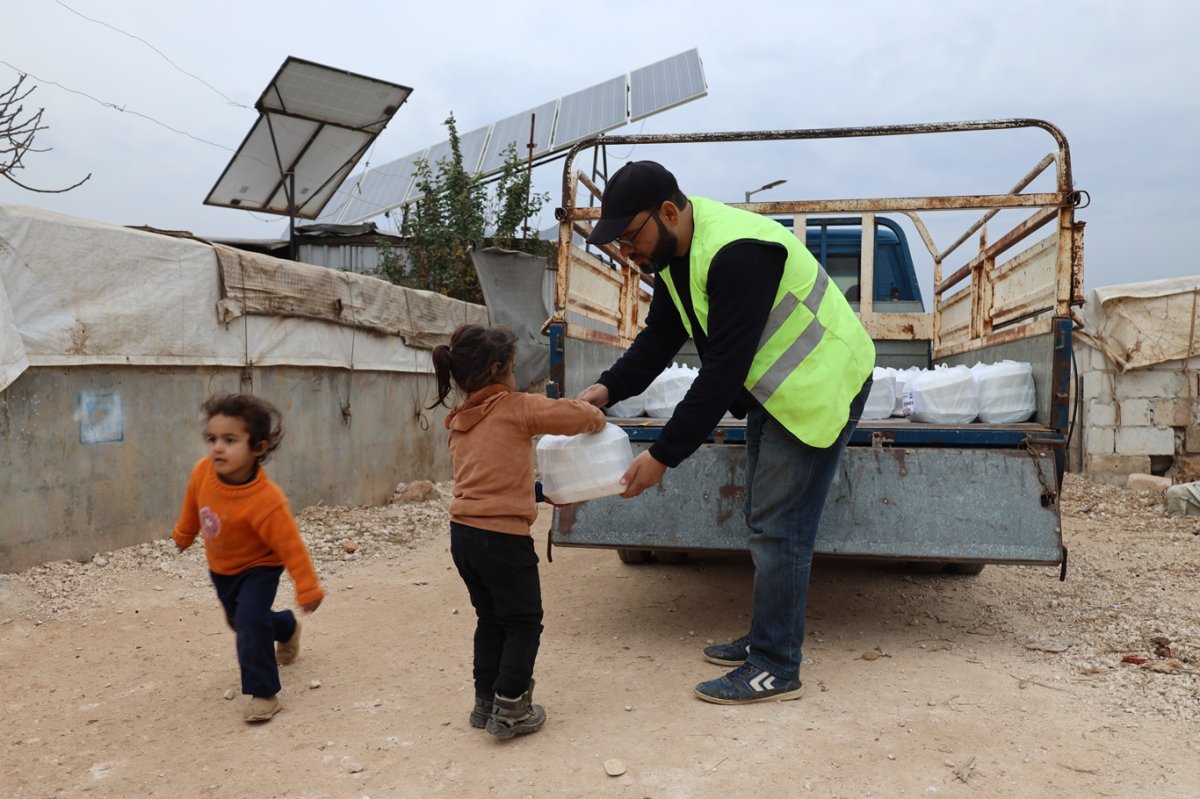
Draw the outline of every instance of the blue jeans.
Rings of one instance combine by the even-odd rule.
[[[284,567],[260,566],[235,575],[222,575],[210,571],[211,578],[224,610],[227,622],[236,634],[236,646],[241,675],[242,693],[253,696],[268,697],[277,694],[281,688],[274,646],[275,642],[289,641],[296,631],[296,618],[291,610],[273,611],[272,607]]]
[[[747,499],[744,512],[751,531],[749,541],[754,567],[749,663],[791,681],[798,678],[815,541],[823,508],[838,467],[839,459],[861,415],[872,382],[869,378],[850,406],[850,417],[836,441],[827,448],[814,448],[799,441],[761,407],[754,407],[747,414]]]

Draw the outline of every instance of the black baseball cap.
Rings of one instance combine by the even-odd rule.
[[[677,182],[673,174],[657,162],[645,160],[630,162],[616,171],[606,183],[603,194],[600,219],[587,239],[588,244],[606,244],[620,236],[634,216],[643,210],[656,209],[663,202],[673,197],[679,191]]]

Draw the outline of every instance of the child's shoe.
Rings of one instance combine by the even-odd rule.
[[[495,697],[493,712],[485,727],[489,733],[502,739],[510,739],[516,735],[537,732],[546,721],[546,713],[542,707],[530,702],[535,682],[531,680],[529,688],[518,698],[509,698],[497,693]]]
[[[268,721],[283,708],[277,696],[273,695],[268,697],[252,696],[246,706],[244,712],[244,721],[251,722]]]
[[[301,623],[297,618],[295,630],[292,637],[287,642],[277,642],[276,647],[277,664],[281,665],[288,665],[294,662],[299,654],[300,644]]]
[[[476,694],[473,709],[470,714],[469,721],[471,727],[481,729],[486,728],[488,722],[492,714],[494,703],[494,694]]]

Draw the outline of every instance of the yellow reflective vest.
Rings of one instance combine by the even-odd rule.
[[[804,443],[817,448],[829,447],[837,438],[849,418],[849,406],[873,370],[876,355],[873,342],[845,298],[815,258],[794,234],[772,219],[700,197],[688,197],[693,209],[694,231],[689,254],[690,295],[696,319],[706,335],[708,330],[709,299],[707,281],[710,265],[718,253],[729,244],[750,241],[775,242],[785,247],[788,254],[773,305],[744,385],[768,413]],[[692,334],[689,316],[667,271],[658,273],[673,300],[685,328]]]

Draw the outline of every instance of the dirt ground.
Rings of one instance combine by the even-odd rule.
[[[446,484],[431,501],[377,508],[309,508],[299,516],[330,597],[305,623],[300,659],[282,670],[284,710],[269,723],[250,727],[241,720],[242,697],[224,698],[239,686],[232,633],[226,628],[197,546],[177,559],[166,541],[100,554],[87,563],[59,562],[0,577],[0,797],[23,797],[540,797],[879,797],[1200,796],[1200,519],[1164,517],[1159,497],[1095,485],[1069,474],[1064,493],[1064,537],[1070,549],[1068,580],[1060,583],[1056,567],[987,567],[978,577],[916,574],[896,564],[819,559],[814,575],[801,700],[736,707],[711,706],[692,697],[692,685],[721,672],[698,655],[704,645],[745,631],[752,569],[746,555],[696,556],[681,564],[624,565],[611,551],[555,549],[553,563],[544,561],[547,512],[538,525],[547,626],[537,667],[537,698],[550,717],[542,732],[503,743],[469,726],[472,610],[447,554]],[[279,604],[295,602],[286,578]]]

